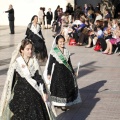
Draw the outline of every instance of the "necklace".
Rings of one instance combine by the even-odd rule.
[[[27,66],[28,66],[29,60],[31,59],[26,60],[23,58]]]

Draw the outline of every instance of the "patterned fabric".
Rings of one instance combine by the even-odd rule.
[[[49,120],[49,117],[44,103],[41,96],[39,94],[25,79],[26,78],[22,78],[19,74],[20,73],[15,72],[17,78],[17,82],[14,89],[14,94],[13,98],[10,102],[9,106],[11,111],[12,111],[13,115],[11,119],[12,120]],[[40,77],[38,73],[38,72],[37,70],[35,76],[33,76],[33,78],[37,77],[37,78],[39,77],[40,79]]]
[[[58,59],[57,54],[56,56],[54,52],[51,52],[48,65],[48,73],[46,74],[51,75],[52,67],[53,63],[55,63],[54,70],[52,74],[51,84],[50,86],[51,98],[53,105],[60,106],[67,106],[75,104],[81,102],[81,100],[80,96],[78,92],[77,82],[74,76],[74,72],[73,68],[71,64],[70,58],[68,55],[67,58],[68,62],[71,68],[72,68],[72,72]]]

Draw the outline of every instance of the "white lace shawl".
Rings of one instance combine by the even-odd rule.
[[[37,35],[41,38],[43,37],[39,34],[40,29],[41,29],[39,24],[38,23],[36,27],[32,24],[30,29],[33,33]]]
[[[19,73],[21,77],[24,77],[24,74],[21,70],[17,62],[15,60],[14,64],[13,62],[11,66],[10,64],[10,66],[7,73],[7,79],[6,79],[2,94],[0,104],[0,120],[10,120],[11,113],[9,109],[9,102],[11,98],[11,95],[15,92],[11,93],[13,92],[11,91],[13,79],[15,69],[18,73]],[[38,70],[40,75],[42,75],[42,72],[37,60],[35,56],[34,57],[30,59],[29,64],[29,70],[32,77],[35,73],[37,69]]]
[[[59,63],[63,64],[63,63],[59,57],[54,50],[53,48],[50,52],[50,53]],[[70,54],[70,52],[65,48],[64,47],[64,51],[63,55],[66,59],[68,61]],[[59,53],[58,52],[58,54],[59,54]]]

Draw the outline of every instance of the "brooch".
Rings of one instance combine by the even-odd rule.
[[[22,68],[25,68],[25,65],[23,63]]]

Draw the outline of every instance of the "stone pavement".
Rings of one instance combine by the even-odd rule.
[[[86,48],[83,46],[69,46],[66,42],[66,47],[70,50],[71,54],[71,60],[74,68],[76,71],[77,65],[77,64],[80,60],[81,65],[78,78],[77,80],[82,100],[82,103],[71,107],[69,111],[63,112],[59,109],[56,109],[58,115],[57,120],[120,120],[120,56],[118,56],[118,53],[111,55],[107,55],[103,54],[100,52],[96,52],[91,48]],[[2,92],[2,91],[6,77],[6,73],[8,68],[11,56],[12,51],[14,50],[16,46],[24,37],[24,35],[26,28],[25,26],[16,26],[15,30],[17,34],[13,35],[10,35],[8,26],[0,26],[0,97]],[[53,39],[51,30],[43,30],[43,34],[45,38],[46,44],[49,53]],[[42,66],[42,70],[44,70],[44,66]]]

